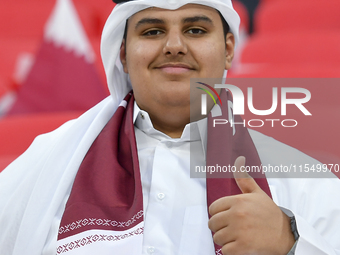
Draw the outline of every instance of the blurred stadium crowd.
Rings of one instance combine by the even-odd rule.
[[[95,76],[88,87],[82,87],[82,82],[76,79],[67,83],[67,91],[60,87],[58,99],[51,93],[55,78],[40,79],[32,76],[38,58],[41,54],[46,22],[52,13],[57,1],[53,0],[0,0],[0,171],[27,148],[36,135],[53,130],[69,119],[75,118],[109,94],[105,85],[105,76],[100,58],[100,37],[103,26],[114,5],[111,0],[69,0],[74,6],[96,57],[90,64]],[[313,1],[307,0],[238,0],[233,0],[234,6],[241,18],[241,39],[232,69],[229,73],[229,77],[242,78],[336,78],[340,76],[340,0]],[[323,134],[320,130],[318,140],[313,132],[308,135],[309,130],[304,129],[293,135],[281,134],[286,140],[282,141],[302,150],[307,150],[311,155],[328,162],[338,161],[340,156],[338,147],[329,140],[329,135],[338,131],[340,110],[337,97],[323,100],[322,106],[327,107],[327,118],[338,121]],[[27,105],[27,110],[22,110],[26,104],[20,101],[23,93],[35,93],[37,89],[39,97],[34,98],[35,106]],[[49,72],[45,68],[43,76],[56,71],[52,68]],[[52,105],[65,105],[63,109]],[[314,128],[323,128],[322,123]],[[269,135],[276,135],[267,130]],[[280,134],[275,138],[280,139]]]

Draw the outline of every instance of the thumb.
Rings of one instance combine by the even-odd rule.
[[[239,156],[235,161],[234,165],[236,168],[236,172],[233,173],[235,181],[242,192],[243,193],[252,193],[262,189],[260,188],[252,177],[246,172],[244,167],[245,165],[245,157],[243,156]]]

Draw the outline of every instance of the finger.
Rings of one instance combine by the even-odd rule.
[[[229,215],[229,211],[223,211],[214,215],[210,218],[208,222],[208,226],[211,231],[215,233],[222,229],[223,228],[227,227],[229,224],[229,219],[230,219]]]
[[[227,228],[224,228],[215,233],[214,232],[213,239],[214,243],[220,246],[224,246],[232,242],[235,242],[236,240],[234,233],[231,232],[229,228],[230,227],[225,227]]]
[[[239,156],[235,161],[234,165],[236,168],[236,172],[232,173],[234,174],[234,178],[238,186],[242,192],[243,194],[248,193],[253,193],[258,191],[262,189],[257,185],[257,184],[253,178],[246,172],[244,167],[245,165],[245,157],[241,156]]]
[[[240,254],[240,250],[239,252],[240,246],[237,241],[232,241],[226,244],[222,247],[221,251],[223,255],[234,254]]]
[[[213,202],[209,207],[209,214],[212,216],[220,212],[225,211],[230,209],[232,205],[232,202],[231,204],[232,197],[222,197]]]

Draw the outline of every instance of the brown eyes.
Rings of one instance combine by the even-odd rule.
[[[159,30],[148,30],[150,31],[147,31],[141,35],[145,36],[156,36],[164,33],[163,31]]]
[[[149,30],[143,33],[142,36],[157,36],[165,33],[165,31],[157,29],[152,29],[154,30]],[[185,33],[193,35],[198,35],[205,34],[206,32],[205,30],[198,28],[191,28],[193,29],[189,29],[184,32]]]
[[[186,31],[187,33],[192,34],[198,35],[199,34],[203,34],[207,32],[201,29],[195,28],[192,29],[190,29]]]

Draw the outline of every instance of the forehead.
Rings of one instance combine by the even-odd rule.
[[[129,18],[129,24],[136,24],[141,20],[145,18],[155,18],[160,19],[165,21],[163,22],[178,21],[183,21],[186,17],[195,16],[204,16],[208,17],[211,21],[215,22],[221,19],[217,10],[211,7],[203,5],[197,4],[187,4],[175,10],[171,10],[154,7],[151,7],[144,10],[138,12]]]

